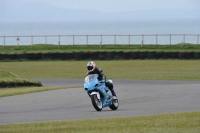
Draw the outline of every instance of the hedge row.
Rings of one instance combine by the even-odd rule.
[[[35,82],[25,81],[21,82],[13,81],[0,81],[0,88],[4,88],[17,87],[22,87],[29,86],[40,87],[43,85],[39,82]]]
[[[100,51],[98,52],[81,52],[61,53],[34,53],[14,54],[0,54],[0,60],[17,60],[21,59],[34,60],[43,60],[47,59],[58,60],[85,60],[89,59],[94,60],[106,60],[127,59],[125,60],[132,59],[200,59],[200,52],[128,52],[118,51],[104,52]]]

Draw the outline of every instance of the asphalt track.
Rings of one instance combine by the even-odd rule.
[[[115,89],[119,100],[119,107],[117,111],[112,111],[108,108],[104,108],[101,112],[97,112],[93,107],[91,103],[90,99],[86,93],[83,88],[65,89],[42,92],[0,98],[0,124],[21,123],[37,122],[52,121],[65,121],[87,119],[93,119],[113,117],[118,117],[145,116],[151,115],[187,112],[200,112],[200,82],[195,81],[158,81],[126,80],[113,80]],[[83,79],[38,79],[46,86],[72,86],[74,85],[79,86],[83,85]]]

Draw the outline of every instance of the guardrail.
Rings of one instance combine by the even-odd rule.
[[[199,44],[199,39],[200,34],[144,34],[138,35],[134,34],[130,35],[119,35],[115,34],[117,35],[42,35],[22,36],[0,36],[0,45],[6,46],[7,45],[23,45],[44,44],[50,44],[61,45],[61,44],[68,45],[81,45],[79,44],[88,45],[92,44],[95,45],[100,45],[113,44],[118,45],[129,44],[143,44],[141,45],[150,44],[154,44],[158,45],[163,44],[168,44],[170,45],[182,43],[182,44],[187,43],[195,44]]]
[[[171,59],[190,60],[195,60],[200,59],[200,52],[175,52],[151,51],[126,51],[128,52],[120,51],[108,51],[110,52],[102,51],[98,51],[94,52],[66,52],[58,53],[60,52],[40,53],[22,53],[16,54],[18,53],[6,54],[0,54],[0,60],[133,60],[154,59]]]

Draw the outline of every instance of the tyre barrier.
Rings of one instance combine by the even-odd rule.
[[[128,60],[133,59],[131,60],[138,59],[142,59],[140,60],[149,59],[176,59],[183,60],[188,59],[186,60],[195,59],[200,59],[200,52],[164,52],[160,51],[156,52],[152,51],[151,52],[139,51],[141,52],[137,51],[132,52],[130,51],[126,52],[120,51],[115,52],[115,51],[108,52],[104,51],[101,51],[97,52],[75,52],[55,53],[31,53],[11,54],[0,54],[0,60],[19,60],[23,59],[32,60],[116,60],[121,59]]]
[[[7,54],[1,54],[1,59],[4,60],[2,59],[9,60],[9,55]]]
[[[55,53],[52,55],[54,55],[53,59],[57,59],[61,60],[61,57],[63,53],[62,54],[60,53]]]
[[[67,53],[57,53],[58,58],[61,60],[66,60],[67,58]]]
[[[200,59],[200,52],[195,52],[194,55],[194,59]]]
[[[82,59],[85,60],[89,60],[90,58],[90,52],[82,52]]]
[[[82,52],[74,52],[74,60],[82,60]]]
[[[117,51],[119,52],[115,52],[115,56],[114,59],[123,59],[123,51]]]
[[[66,60],[72,60],[74,57],[74,53],[70,52],[71,53],[67,53],[66,56]]]
[[[42,58],[42,54],[40,53],[36,53],[38,54],[33,54],[35,60],[41,60]]]
[[[99,60],[103,60],[107,59],[107,52],[102,51],[98,53],[98,56]]]
[[[186,59],[186,53],[184,52],[179,52],[179,59],[181,60]]]
[[[115,51],[110,51],[112,52],[107,52],[107,59],[109,60],[113,60],[115,57]]]
[[[179,57],[179,52],[173,52],[169,53],[171,54],[171,59],[178,59]]]
[[[194,52],[186,52],[186,59],[191,60],[189,59],[194,59]]]
[[[23,52],[22,54],[18,54],[16,55],[18,60],[21,59],[25,59],[25,54]],[[41,56],[41,55],[40,54],[40,56]]]
[[[40,82],[36,83],[38,82],[26,81],[21,82],[7,81],[1,81],[0,84],[0,88],[6,88],[17,87],[21,87],[30,86],[39,87],[43,86]]]
[[[147,59],[155,59],[155,52],[153,51],[151,52],[147,52]]]
[[[163,59],[167,59],[171,58],[170,52],[163,52],[163,56],[162,57]]]
[[[30,60],[34,60],[33,55],[33,53],[26,53],[25,55],[25,59]]]
[[[42,59],[42,54],[40,53],[29,53],[27,54],[22,54],[18,56],[18,59],[23,59],[24,56],[24,59],[31,60],[38,60]]]
[[[9,56],[8,54],[8,59],[13,60],[14,60],[18,59],[16,55],[17,54],[10,54]]]
[[[143,59],[142,60],[147,58],[147,52],[139,52],[139,59]]]
[[[155,59],[162,59],[163,57],[163,52],[161,51],[157,52],[155,52]]]
[[[44,59],[44,60],[52,58],[53,60],[53,55],[54,57],[53,53],[43,53],[42,55],[42,59]],[[26,58],[27,60],[27,55]]]
[[[131,52],[124,52],[123,54],[124,56],[125,61],[126,60],[131,59]]]
[[[139,59],[139,52],[132,52],[131,55],[131,59]]]
[[[93,60],[98,60],[98,56],[99,52],[91,52],[90,55],[90,59]]]

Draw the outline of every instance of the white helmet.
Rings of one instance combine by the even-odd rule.
[[[87,68],[89,72],[91,72],[96,68],[96,64],[92,61],[91,61],[87,63]]]

